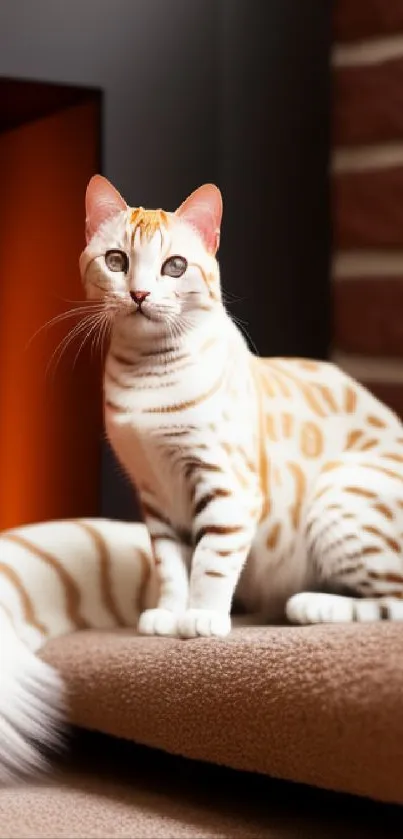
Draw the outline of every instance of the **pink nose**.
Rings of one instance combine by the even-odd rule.
[[[130,295],[133,301],[137,303],[139,305],[144,302],[144,301],[150,293],[151,292],[147,291],[140,290],[138,291],[130,291]]]

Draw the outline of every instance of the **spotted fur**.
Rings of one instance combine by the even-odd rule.
[[[189,636],[226,634],[230,628],[229,615],[234,598],[249,610],[260,611],[269,619],[286,614],[294,621],[376,619],[403,616],[402,516],[403,478],[403,429],[398,418],[357,383],[330,364],[303,359],[261,359],[251,354],[222,302],[218,264],[216,258],[222,209],[219,191],[210,184],[195,191],[174,214],[130,209],[106,180],[94,178],[87,193],[87,215],[93,233],[81,258],[82,277],[89,297],[102,299],[111,324],[111,340],[105,367],[105,421],[108,437],[121,463],[139,491],[161,587],[158,606],[140,617],[140,632]],[[122,249],[128,258],[128,271],[115,276],[106,267],[104,255],[108,248]],[[186,270],[175,280],[164,276],[164,266],[172,255],[186,260]],[[140,289],[148,295],[140,309],[131,297]],[[357,598],[366,598],[365,608],[355,602]]]
[[[46,639],[79,629],[137,626],[142,634],[190,636],[225,636],[231,628],[230,610],[235,603],[269,621],[287,617],[294,622],[403,620],[403,429],[400,420],[366,390],[331,364],[302,359],[261,359],[253,355],[223,306],[217,254],[222,202],[215,186],[198,189],[175,213],[130,208],[108,182],[98,176],[90,182],[87,195],[87,246],[79,261],[87,297],[101,307],[110,338],[104,377],[105,427],[113,449],[140,496],[146,527],[115,522],[82,520],[34,525],[0,535],[0,783],[43,766],[42,749],[56,745],[63,716],[63,687],[56,673],[35,655]]]

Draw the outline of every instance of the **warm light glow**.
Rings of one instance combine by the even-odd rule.
[[[98,513],[102,425],[99,363],[90,363],[88,351],[83,353],[73,371],[73,362],[78,346],[77,341],[54,375],[45,371],[55,347],[76,321],[72,319],[43,331],[27,346],[34,333],[53,316],[70,308],[70,301],[84,299],[78,271],[78,257],[84,246],[84,199],[86,184],[99,165],[98,148],[99,105],[93,102],[69,108],[57,114],[0,135],[0,167],[2,183],[0,203],[0,529],[38,520]]]

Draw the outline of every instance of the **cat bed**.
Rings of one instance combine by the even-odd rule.
[[[82,632],[50,642],[42,654],[62,673],[70,689],[71,719],[77,726],[109,734],[186,757],[385,801],[403,803],[403,668],[402,663],[403,625],[385,622],[376,624],[325,625],[306,627],[251,627],[234,629],[227,639],[182,640],[138,637],[131,632]]]

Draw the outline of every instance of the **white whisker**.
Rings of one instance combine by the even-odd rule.
[[[103,325],[105,314],[102,315],[102,320],[98,320],[91,325],[88,331],[84,336],[80,344],[75,356],[72,367],[74,370],[79,356],[83,348],[92,335],[92,339],[97,336],[96,330],[97,330],[99,326]],[[91,351],[93,348],[92,343],[91,345]]]
[[[92,313],[94,310],[94,303],[96,304],[99,310],[103,309],[103,303],[95,302],[92,304],[86,304],[56,315],[37,329],[34,334],[30,337],[24,349],[26,351],[37,336],[44,330],[75,316],[79,316]]]
[[[73,328],[62,340],[55,349],[49,361],[46,369],[45,376],[49,374],[53,365],[53,377],[62,357],[65,353],[70,345],[82,332],[87,331],[87,337],[92,334],[93,330],[102,324],[105,318],[105,311],[94,314],[88,315],[77,324]],[[80,346],[80,351],[86,340],[86,337]],[[76,356],[73,367],[77,358]]]

